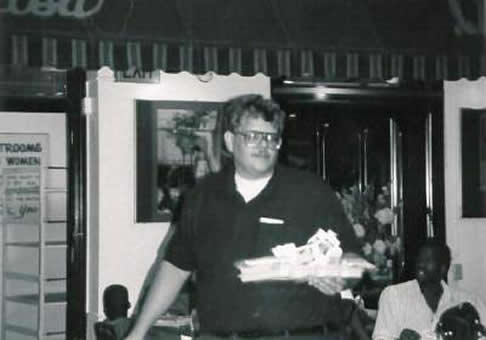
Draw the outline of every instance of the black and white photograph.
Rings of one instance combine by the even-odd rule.
[[[486,0],[0,0],[0,340],[486,340],[486,260],[483,249],[486,238]]]
[[[211,172],[219,161],[219,154],[218,149],[221,141],[220,123],[218,117],[218,110],[221,104],[216,102],[158,101],[137,101],[136,113],[137,165],[137,174],[136,178],[137,186],[137,221],[142,222],[177,222],[184,195],[197,181]]]

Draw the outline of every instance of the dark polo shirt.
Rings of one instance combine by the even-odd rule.
[[[271,255],[271,248],[279,244],[293,242],[298,246],[305,244],[318,228],[332,229],[337,233],[344,251],[358,251],[358,244],[351,227],[334,192],[317,177],[309,173],[278,166],[269,183],[257,197],[246,203],[236,189],[234,179],[234,168],[230,167],[219,173],[208,176],[187,195],[180,222],[168,249],[166,260],[183,270],[196,272],[197,284],[197,295],[196,304],[202,332],[225,332],[296,329],[322,325],[327,321],[339,320],[339,296],[326,296],[306,283],[278,282],[242,283],[237,276],[238,272],[234,265],[236,260]],[[282,220],[284,224],[265,224],[260,221],[260,217],[264,217]]]

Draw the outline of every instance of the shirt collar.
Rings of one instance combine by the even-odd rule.
[[[448,308],[452,299],[452,295],[450,287],[447,284],[444,280],[441,280],[441,285],[443,289],[443,291],[439,301],[435,315],[440,315],[442,311],[446,308]],[[418,281],[415,278],[416,288],[421,295],[422,295]]]
[[[235,180],[235,166],[231,163],[223,168],[222,172],[224,175],[224,179],[225,187],[223,188],[228,194],[240,196],[237,190]],[[268,181],[266,185],[260,193],[259,196],[265,196],[273,192],[279,177],[280,177],[280,166],[277,164],[274,169],[273,174]]]
[[[272,175],[264,177],[265,178],[255,179],[250,180],[244,178],[235,172],[234,179],[236,184],[236,188],[238,192],[242,195],[246,202],[249,202],[261,193],[268,183],[272,176]]]

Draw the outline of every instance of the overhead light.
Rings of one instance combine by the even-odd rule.
[[[400,81],[399,77],[393,77],[391,78],[387,80],[386,79],[386,83],[393,85],[396,85],[400,83]]]
[[[318,99],[323,99],[327,97],[327,88],[324,86],[317,86],[315,89],[315,97]]]

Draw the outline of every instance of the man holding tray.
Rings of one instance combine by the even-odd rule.
[[[291,242],[301,247],[319,229],[333,229],[344,252],[359,252],[359,247],[353,231],[334,192],[318,176],[277,165],[285,114],[276,103],[257,95],[244,95],[231,100],[223,106],[225,147],[232,157],[232,163],[218,173],[207,176],[187,195],[179,224],[157,274],[133,329],[127,340],[141,339],[153,323],[171,304],[184,282],[192,272],[196,273],[197,298],[196,305],[199,318],[201,339],[292,338],[341,339],[339,335],[329,331],[331,325],[341,325],[350,316],[343,312],[340,294],[348,282],[340,277],[310,277],[302,282],[286,281],[241,282],[235,263],[241,260],[271,255],[271,248]]]

